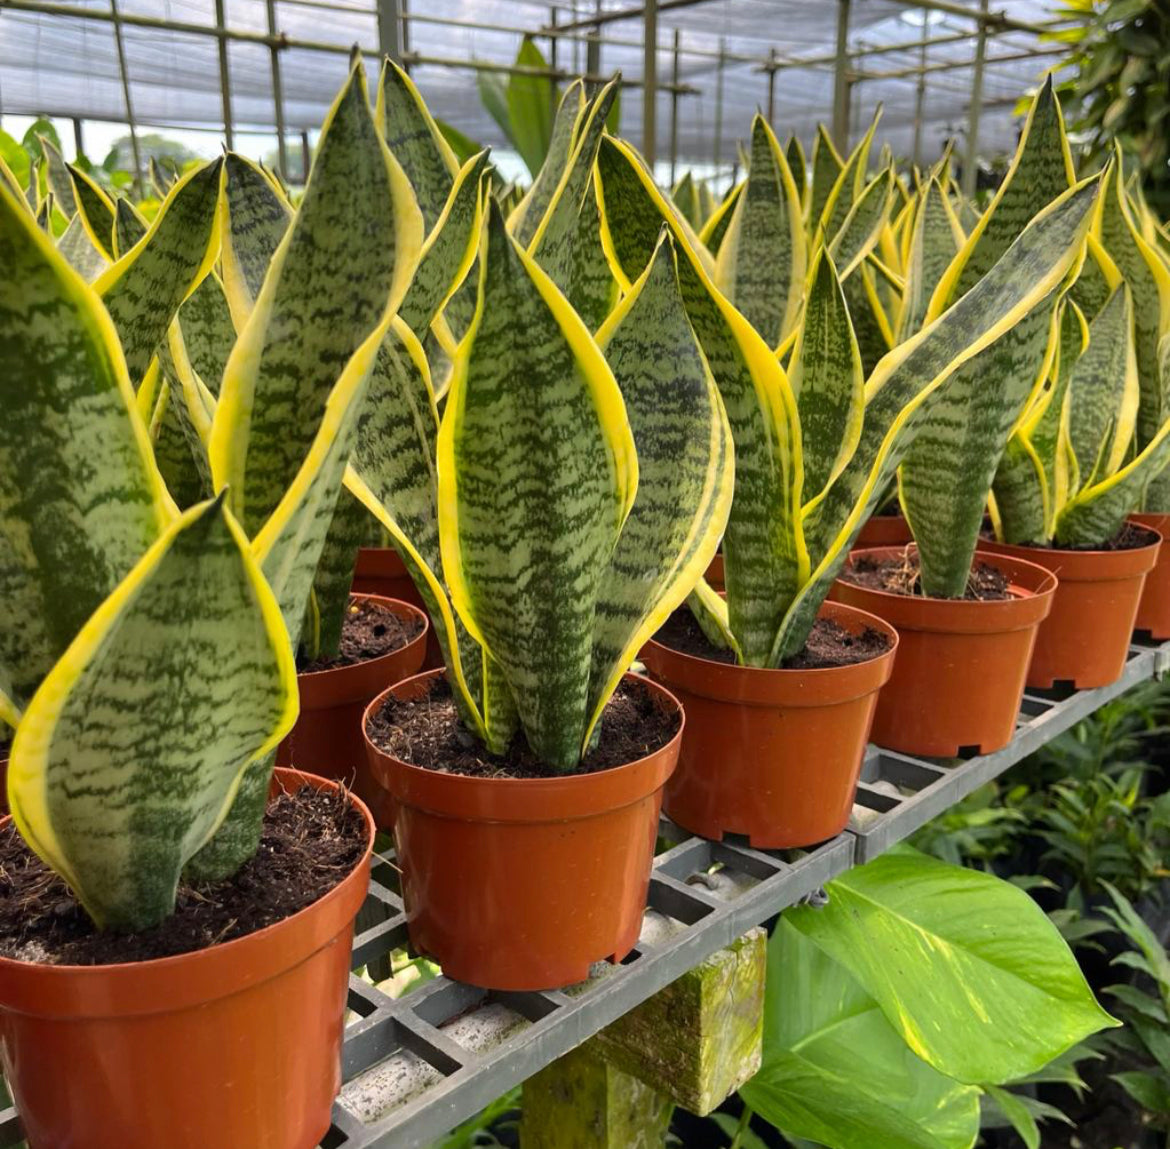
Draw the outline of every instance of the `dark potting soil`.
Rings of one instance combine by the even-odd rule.
[[[1059,544],[1054,542],[1048,543],[1026,543],[1021,545],[1051,550],[1077,552],[1084,551],[1121,551],[1149,546],[1155,542],[1157,537],[1156,533],[1145,527],[1134,523],[1126,522],[1116,536],[1103,544],[1095,544],[1080,546]],[[994,539],[994,535],[989,525],[982,532],[982,536],[989,539]]]
[[[378,748],[400,760],[430,770],[479,777],[543,778],[563,776],[537,759],[519,732],[504,756],[489,754],[464,728],[458,716],[447,680],[441,676],[431,680],[429,696],[415,700],[388,699],[381,709],[370,717],[366,732]],[[631,763],[665,746],[679,730],[679,715],[659,709],[648,686],[626,681],[620,685],[603,712],[599,745],[584,757],[574,774],[592,773]]]
[[[179,885],[175,913],[158,927],[132,935],[98,931],[64,882],[29,850],[11,823],[0,831],[0,956],[49,964],[94,965],[143,961],[196,951],[249,934],[283,920],[323,897],[349,874],[362,857],[366,843],[366,823],[343,790],[318,792],[306,788],[291,794],[281,794],[268,804],[259,851],[230,880]]]
[[[831,619],[817,619],[803,649],[783,662],[783,668],[805,670],[832,668],[863,662],[879,656],[890,648],[891,640],[883,633],[869,626],[856,635]],[[675,611],[655,635],[656,641],[678,652],[727,665],[734,665],[736,661],[734,652],[717,647],[708,640],[691,611],[683,606]]]
[[[902,555],[882,558],[861,554],[842,570],[841,580],[869,589],[904,595],[923,596],[918,557],[916,553],[908,549]],[[963,597],[966,601],[1003,601],[1012,597],[1007,576],[997,568],[978,561],[972,568]]]
[[[414,616],[404,619],[387,608],[367,600],[355,599],[350,601],[343,623],[341,643],[336,657],[323,657],[309,661],[298,659],[298,673],[309,673],[341,668],[386,655],[405,646],[421,632],[424,623]]]

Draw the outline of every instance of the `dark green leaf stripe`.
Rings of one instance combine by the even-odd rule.
[[[57,249],[87,283],[92,283],[108,267],[108,262],[92,241],[78,213],[73,217],[57,242]]]
[[[908,448],[923,413],[929,413],[930,401],[961,366],[985,349],[1030,312],[1056,288],[1076,260],[1099,189],[1095,180],[1079,184],[1039,214],[981,282],[923,331],[887,355],[866,384],[866,410],[861,439],[853,457],[804,524],[815,569],[785,618],[771,658],[774,665],[802,646],[818,610],[857,533],[891,481]]]
[[[788,378],[797,401],[801,430],[802,455],[804,466],[804,499],[806,509],[846,465],[859,440],[864,412],[864,381],[860,353],[846,302],[831,257],[822,249],[815,257],[803,319],[798,330]]]
[[[256,754],[274,745],[297,717],[295,667],[272,595],[247,552],[247,542],[217,499],[199,505],[175,522],[93,615],[38,691],[17,733],[9,768],[9,796],[17,824],[32,845],[63,877],[100,927],[133,931],[148,929],[171,914],[182,867],[213,833],[232,802],[242,771]]]
[[[439,437],[439,498],[443,565],[458,612],[497,664],[513,695],[527,741],[540,760],[559,770],[571,770],[580,759],[588,721],[588,691],[595,607],[600,583],[634,496],[638,465],[618,386],[589,332],[540,268],[509,237],[497,205],[492,205],[481,255],[480,305],[473,327],[462,347]],[[485,691],[485,709],[490,721],[491,691]]]
[[[21,707],[84,623],[156,538],[172,513],[152,458],[145,425],[135,414],[134,399],[114,330],[97,297],[39,231],[26,207],[0,184],[0,292],[0,345],[10,369],[0,372],[0,588],[0,687]]]
[[[222,233],[223,283],[234,321],[238,329],[242,330],[259,294],[269,267],[293,216],[292,209],[279,190],[256,165],[234,152],[229,152],[225,158],[224,214]]]
[[[164,371],[164,379],[150,426],[150,431],[156,463],[172,498],[180,509],[186,509],[207,498],[211,493],[210,471],[204,447],[186,414],[183,394],[173,375]]]
[[[120,337],[132,382],[136,384],[142,379],[179,305],[210,269],[218,251],[218,216],[222,160],[217,160],[188,174],[176,183],[146,235],[101,276],[94,285],[109,312]]]
[[[218,395],[223,375],[236,335],[226,294],[222,283],[214,273],[207,275],[178,310],[177,321],[181,329],[184,346],[192,368],[212,395]]]
[[[573,242],[573,267],[570,300],[590,331],[596,331],[610,313],[619,295],[618,285],[613,275],[601,238],[601,222],[596,180],[591,179],[580,213],[577,235]]]
[[[784,154],[765,119],[757,113],[752,126],[751,166],[743,193],[738,197],[732,219],[720,246],[714,282],[770,346],[777,347],[794,326],[800,305],[806,269],[805,238],[799,196]]]
[[[823,124],[818,124],[817,133],[812,150],[812,179],[808,202],[807,225],[810,232],[815,231],[820,221],[830,195],[844,166],[844,161],[838,153]]]
[[[797,592],[808,570],[799,517],[801,470],[799,432],[794,398],[775,354],[711,282],[673,213],[628,145],[605,138],[598,153],[598,168],[603,191],[602,234],[616,277],[629,283],[638,278],[651,260],[664,221],[674,232],[679,259],[679,283],[688,315],[724,401],[735,444],[736,494],[724,538],[723,549],[731,628],[749,665],[764,665],[786,606]]]
[[[384,60],[378,91],[375,120],[386,144],[401,166],[414,191],[427,234],[435,227],[443,213],[460,167],[453,151],[440,131],[413,82],[403,69],[388,57]]]
[[[149,225],[134,206],[126,198],[119,198],[116,202],[113,238],[115,258],[119,258],[127,253],[146,235]]]
[[[567,88],[561,99],[553,125],[549,150],[541,167],[528,191],[508,218],[508,226],[515,239],[526,249],[531,242],[552,201],[571,156],[579,128],[584,120],[587,106],[583,81],[576,80]]]
[[[95,247],[109,260],[113,260],[113,202],[101,187],[78,167],[68,163],[69,177],[73,181],[74,195],[77,201],[77,212]]]
[[[326,122],[302,203],[271,264],[259,296],[227,364],[212,434],[212,454],[220,459],[216,482],[229,484],[231,504],[250,535],[254,535],[277,506],[299,470],[319,428],[328,396],[353,353],[401,300],[421,247],[422,219],[404,175],[377,134],[366,98],[363,71],[355,68],[335,102]]]
[[[905,272],[906,280],[906,293],[899,331],[899,343],[917,333],[923,324],[930,300],[940,280],[964,242],[962,232],[949,200],[937,178],[932,178],[920,192],[913,214],[912,235]]]
[[[685,599],[713,557],[730,511],[734,482],[733,446],[721,399],[689,321],[679,288],[672,239],[666,233],[645,273],[597,337],[622,391],[638,455],[639,477],[637,495],[601,584],[594,623],[589,702],[590,730],[641,646]]]

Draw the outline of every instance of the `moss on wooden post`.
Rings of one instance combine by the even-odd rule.
[[[635,1077],[602,1059],[596,1037],[537,1073],[524,1083],[521,1140],[524,1149],[662,1149],[674,1103]]]
[[[756,927],[599,1033],[594,1040],[610,1063],[640,1078],[643,1082],[668,1095],[674,1102],[699,1115],[707,1115],[757,1071],[761,1060],[767,937],[765,931]]]

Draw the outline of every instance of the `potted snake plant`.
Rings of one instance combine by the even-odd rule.
[[[988,492],[1015,425],[1052,370],[1058,339],[1057,302],[1067,279],[1079,268],[1097,189],[1095,181],[1076,186],[1059,104],[1050,83],[1034,99],[1013,162],[993,201],[934,284],[918,283],[918,274],[929,275],[929,260],[910,268],[901,318],[907,335],[921,322],[920,339],[961,302],[1009,251],[1024,260],[1044,235],[1059,246],[1043,253],[1043,262],[1060,273],[1045,280],[1045,293],[1019,312],[1016,323],[958,371],[920,429],[900,468],[900,498],[917,545],[869,550],[850,561],[834,597],[879,614],[899,627],[904,655],[879,700],[873,736],[880,745],[911,753],[952,756],[968,749],[988,753],[1010,741],[1038,628],[1051,607],[1055,584],[1048,572],[1017,557],[994,557],[977,550]],[[936,198],[945,212],[948,193],[936,172],[925,204]],[[1052,228],[1053,215],[1073,218],[1076,226]],[[945,252],[955,233],[939,224]],[[1070,217],[1065,207],[1073,200],[1081,206]]]
[[[321,427],[292,482],[253,543],[236,520],[223,489],[181,512],[164,482],[142,411],[154,407],[148,389],[157,345],[171,320],[155,310],[160,299],[180,303],[216,258],[208,224],[219,209],[219,162],[175,184],[150,230],[89,287],[42,234],[23,202],[0,185],[0,337],[20,370],[5,374],[1,456],[5,489],[22,492],[0,518],[8,619],[0,661],[6,715],[17,720],[6,784],[13,817],[0,823],[0,1048],[5,1075],[31,1145],[101,1146],[315,1145],[325,1133],[337,1087],[353,922],[366,890],[374,829],[367,810],[333,783],[285,772],[273,780],[272,752],[298,714],[290,621],[299,628],[329,509],[337,497],[376,343],[365,342],[341,367]],[[201,878],[208,850],[222,872]]]

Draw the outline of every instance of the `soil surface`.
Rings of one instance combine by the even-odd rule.
[[[141,961],[187,953],[244,936],[279,922],[321,898],[349,874],[362,857],[366,844],[366,824],[344,791],[319,792],[308,789],[280,795],[269,804],[259,850],[232,878],[219,882],[179,886],[175,913],[158,927],[135,934],[99,932],[64,882],[29,850],[11,823],[0,831],[0,956],[49,964],[94,965]]]
[[[369,601],[355,599],[350,601],[343,624],[340,648],[336,657],[323,657],[310,661],[298,659],[298,673],[310,673],[346,667],[386,655],[405,646],[422,632],[423,626],[422,620],[414,616],[404,619],[387,608]]]
[[[921,587],[918,555],[909,549],[901,555],[884,558],[860,555],[842,570],[840,577],[844,581],[873,590],[878,590],[901,595],[925,597]],[[977,562],[970,573],[963,599],[969,601],[1003,601],[1012,597],[1007,576],[997,568],[985,563]]]
[[[446,678],[433,678],[429,697],[407,701],[389,698],[380,711],[371,715],[367,728],[368,736],[380,750],[403,761],[427,769],[476,777],[543,778],[564,776],[536,759],[522,733],[518,733],[505,756],[492,755],[467,732],[458,717]],[[646,685],[623,681],[602,714],[600,743],[581,762],[574,774],[592,773],[631,763],[661,748],[673,738],[679,727],[679,715],[659,709]]]
[[[817,619],[803,650],[784,661],[783,668],[805,670],[832,668],[864,662],[883,654],[891,647],[891,641],[887,635],[869,626],[856,635],[832,619]],[[707,639],[692,612],[684,606],[675,611],[655,635],[655,640],[677,652],[727,665],[735,665],[736,659],[732,651],[717,647]]]
[[[1053,543],[1020,544],[1041,549],[1076,552],[1083,551],[1121,551],[1150,546],[1156,541],[1156,533],[1138,524],[1126,522],[1116,536],[1105,543],[1082,546],[1072,546]],[[990,539],[995,537],[988,526],[983,532],[983,536]]]

